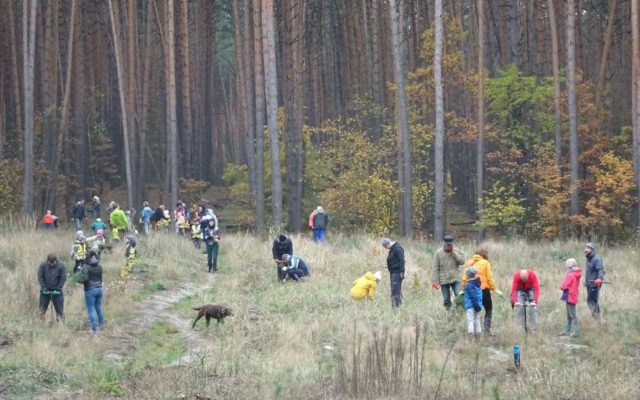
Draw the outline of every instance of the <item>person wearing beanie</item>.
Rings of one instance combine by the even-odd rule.
[[[40,287],[39,310],[43,319],[50,303],[52,303],[56,313],[56,321],[64,320],[64,301],[63,288],[66,282],[67,276],[66,270],[64,265],[54,254],[49,254],[46,261],[42,262],[39,267],[38,274],[38,279]]]
[[[71,250],[71,257],[74,261],[75,265],[73,269],[73,273],[76,273],[85,261],[86,257],[87,250],[86,245],[86,239],[84,235],[80,230],[76,235],[76,240],[75,240]]]
[[[372,301],[375,299],[375,295],[378,283],[382,280],[382,272],[378,271],[375,273],[368,271],[361,277],[357,279],[352,282],[352,287],[350,291],[351,298],[355,300],[361,300],[367,298]]]
[[[560,286],[560,290],[562,290],[561,300],[566,302],[567,319],[563,331],[559,334],[562,336],[570,335],[571,336],[576,336],[579,330],[578,317],[577,319],[576,307],[578,303],[579,289],[579,284],[581,277],[582,271],[577,265],[577,261],[572,258],[566,260],[565,265],[567,272]]]
[[[133,270],[137,256],[137,248],[136,250],[137,242],[135,236],[131,235],[126,236],[125,253],[125,264],[121,267],[120,272],[120,277],[124,280]]]
[[[472,258],[465,263],[465,268],[469,268],[472,267],[476,269],[481,282],[481,288],[483,292],[482,302],[485,312],[483,329],[486,334],[490,334],[492,321],[492,301],[491,292],[494,291],[501,296],[502,294],[497,288],[493,275],[491,263],[489,261],[489,254],[487,250],[483,248],[478,249],[472,257]],[[466,274],[462,274],[462,290],[465,289],[467,279]]]
[[[442,294],[445,308],[450,310],[451,304],[451,291],[454,298],[461,292],[460,275],[460,268],[465,262],[463,253],[453,245],[454,239],[448,235],[443,238],[443,247],[437,250],[434,256],[431,275],[432,288],[436,290],[440,289]]]
[[[97,258],[100,259],[102,250],[106,249],[106,240],[104,236],[104,229],[99,229],[95,235],[86,239],[87,244],[89,244],[90,251],[95,251]]]
[[[518,317],[517,319],[520,326],[528,330],[532,330],[537,328],[537,306],[540,292],[539,281],[536,272],[531,269],[523,269],[515,272],[513,278],[511,292],[511,303],[512,309],[517,306]],[[526,327],[525,324],[525,315],[526,317]]]
[[[388,238],[383,238],[380,245],[389,250],[386,262],[390,274],[392,307],[395,308],[399,307],[402,303],[402,282],[404,278],[405,264],[404,250],[397,241],[393,241]]]
[[[476,268],[474,267],[470,267],[465,270],[465,275],[467,280],[464,294],[465,298],[465,305],[467,321],[467,332],[470,337],[472,336],[478,338],[482,331],[480,320],[480,313],[482,310],[482,302],[483,292],[481,288],[481,281]]]
[[[592,316],[596,321],[600,321],[599,293],[605,273],[603,263],[601,256],[596,253],[596,248],[594,244],[590,242],[585,244],[584,251],[586,259],[585,283],[587,290],[587,303]]]
[[[281,257],[286,254],[293,254],[293,245],[291,239],[287,237],[283,232],[274,239],[272,247],[272,255],[273,259],[276,264],[277,274],[277,280],[282,281],[286,278],[286,274],[282,270],[283,265],[284,267],[284,262]]]
[[[94,222],[92,223],[91,228],[94,233],[94,235],[97,234],[98,230],[106,230],[106,225],[101,218],[96,218]]]
[[[328,216],[325,211],[321,206],[319,206],[312,211],[309,217],[309,228],[313,230],[313,241],[317,243],[324,243],[325,232],[328,224]]]

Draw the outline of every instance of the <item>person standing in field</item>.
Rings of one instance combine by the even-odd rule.
[[[399,307],[402,303],[402,282],[404,278],[405,264],[404,250],[397,241],[392,241],[388,238],[383,238],[381,244],[384,248],[390,250],[386,260],[388,269],[390,274],[392,307],[395,308]]]
[[[585,245],[584,250],[586,258],[586,267],[585,282],[587,290],[587,303],[593,318],[598,322],[600,319],[599,294],[605,273],[603,263],[601,256],[596,253],[595,244],[590,242]]]
[[[101,207],[100,199],[97,195],[93,197],[92,202],[92,210],[93,218],[95,219],[100,217]]]
[[[124,212],[117,203],[112,203],[113,207],[113,210],[110,215],[110,223],[112,230],[112,237],[115,243],[120,240],[120,232],[126,232],[129,228],[129,224],[126,216]]]
[[[95,235],[100,230],[106,230],[106,226],[104,222],[103,222],[101,218],[96,218],[96,219],[91,226],[91,228]]]
[[[309,226],[313,231],[313,241],[317,243],[323,243],[324,241],[326,229],[328,225],[328,216],[322,207],[318,206],[310,215],[309,220]]]
[[[459,266],[463,265],[465,262],[463,253],[453,245],[454,239],[448,235],[443,238],[443,247],[437,250],[434,255],[431,276],[432,288],[437,290],[440,289],[443,297],[445,309],[450,309],[451,305],[451,291],[454,298],[461,291],[460,276],[460,270]]]
[[[481,288],[481,280],[475,267],[470,267],[465,270],[465,274],[467,281],[466,289],[464,293],[467,324],[467,332],[469,336],[478,339],[482,331],[480,321],[480,313],[482,309],[483,299],[483,292]]]
[[[42,220],[42,223],[46,231],[47,230],[52,230],[54,227],[54,217],[51,210],[47,210],[46,214],[45,215]]]
[[[73,245],[72,244],[71,256],[75,263],[75,265],[73,269],[73,273],[76,273],[79,268],[81,267],[85,260],[87,251],[86,244],[86,239],[82,231],[78,231],[76,238]]]
[[[76,228],[79,230],[82,229],[83,223],[85,216],[85,204],[84,200],[79,200],[74,206],[72,210],[73,217],[76,224]]]
[[[511,290],[511,308],[518,307],[518,315],[517,320],[519,325],[528,330],[532,330],[537,328],[537,306],[540,292],[539,281],[536,272],[530,269],[523,269],[514,273]],[[527,321],[525,327],[525,316]]]
[[[220,240],[219,229],[217,228],[213,219],[209,219],[207,224],[205,228],[202,232],[203,237],[206,247],[208,270],[209,273],[216,273],[218,270],[217,260],[219,252],[219,242]]]
[[[501,295],[501,292],[497,290],[496,284],[493,276],[491,263],[489,261],[489,254],[486,249],[480,248],[475,253],[470,260],[465,263],[465,270],[472,267],[475,268],[481,283],[482,295],[482,305],[485,311],[484,322],[484,327],[483,327],[485,334],[491,334],[492,316],[492,300],[491,293],[493,290],[496,294]],[[462,279],[462,290],[465,290],[467,281],[467,274],[463,274]]]
[[[39,306],[42,319],[48,308],[51,301],[55,309],[58,321],[64,318],[64,303],[63,288],[66,282],[67,276],[66,270],[64,264],[58,260],[55,255],[49,254],[46,261],[42,262],[39,267],[38,275],[38,279],[40,286],[40,293]]]
[[[578,302],[579,292],[579,285],[582,273],[575,259],[571,258],[566,260],[565,265],[567,272],[561,284],[560,289],[562,292],[561,300],[566,302],[567,320],[563,330],[560,334],[562,336],[570,335],[571,336],[577,336],[579,329],[578,319],[576,310]]]
[[[272,255],[273,259],[276,264],[277,272],[277,277],[278,281],[283,281],[286,277],[286,273],[282,269],[285,263],[282,257],[287,254],[293,254],[293,244],[290,238],[289,238],[284,234],[280,234],[274,239],[272,247]]]
[[[350,291],[351,298],[355,300],[361,300],[367,298],[372,301],[375,299],[375,295],[378,283],[382,280],[382,272],[380,271],[373,273],[369,271],[365,273],[365,275],[353,281],[351,290]]]
[[[143,225],[143,234],[148,235],[150,231],[151,227],[151,218],[154,213],[154,210],[152,209],[147,201],[143,201],[143,208],[140,214],[140,218]]]
[[[103,293],[102,268],[99,262],[99,258],[97,254],[94,250],[90,250],[87,255],[87,262],[83,268],[84,276],[83,280],[85,296],[85,302],[91,327],[91,331],[94,335],[98,329],[102,329],[104,325],[104,316],[102,307]]]

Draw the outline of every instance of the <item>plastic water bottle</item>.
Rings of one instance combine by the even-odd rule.
[[[519,345],[515,344],[513,348],[514,361],[515,367],[519,369],[520,368],[521,360],[521,354]]]

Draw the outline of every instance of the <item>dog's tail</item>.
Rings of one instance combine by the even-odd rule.
[[[201,306],[193,308],[193,310],[200,311],[201,310],[203,306]]]

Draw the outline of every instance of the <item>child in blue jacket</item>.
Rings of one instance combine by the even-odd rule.
[[[465,305],[468,327],[467,331],[470,337],[473,335],[477,340],[481,332],[480,313],[482,309],[482,300],[483,296],[481,286],[481,282],[477,272],[476,268],[472,267],[466,270],[465,272],[467,279],[465,290]]]

